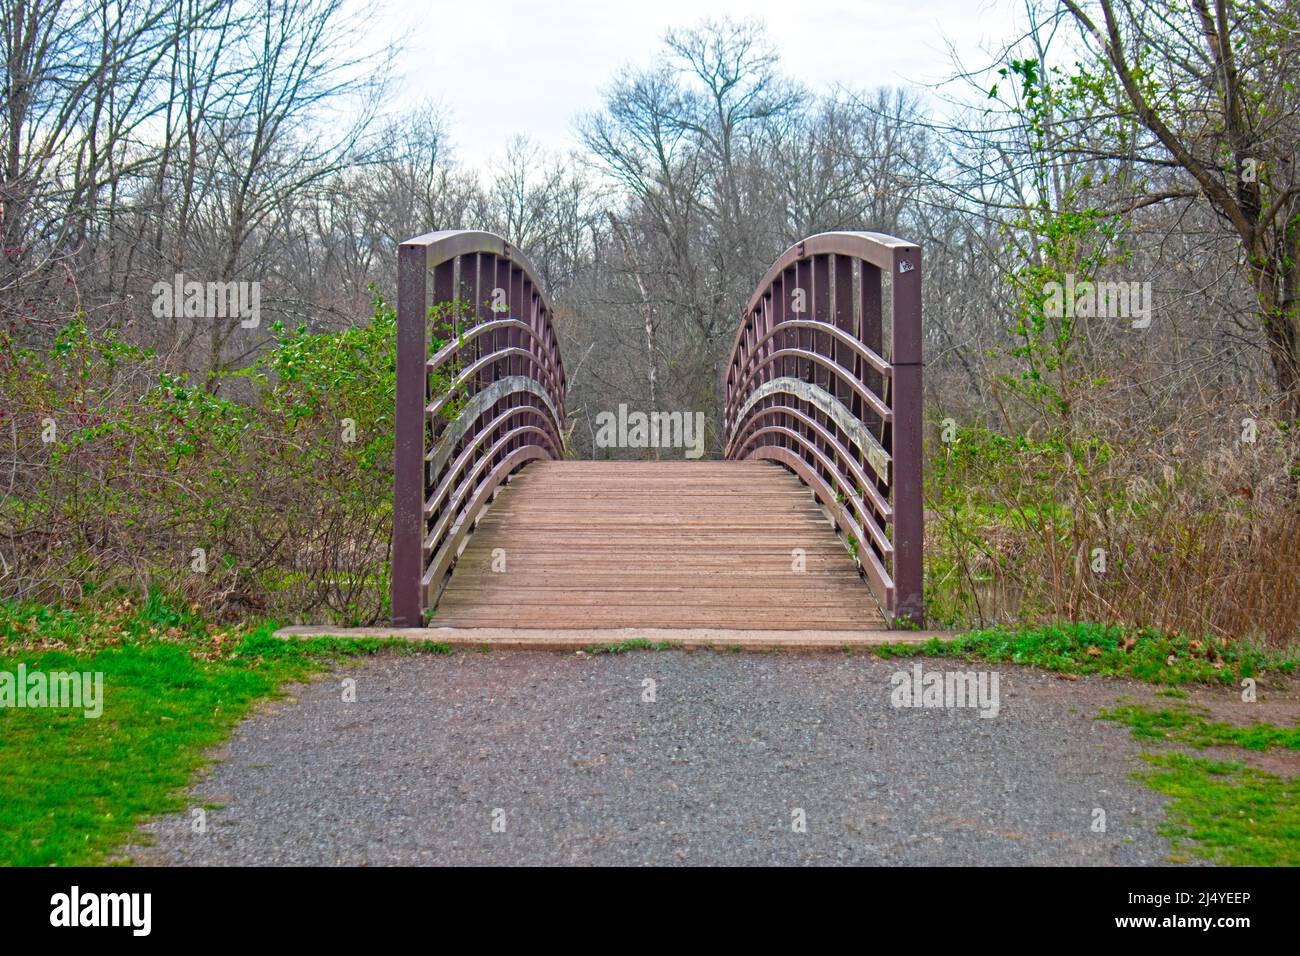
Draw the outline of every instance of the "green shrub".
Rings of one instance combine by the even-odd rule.
[[[231,613],[265,609],[296,618],[311,616],[359,624],[386,617],[388,561],[391,527],[391,475],[396,334],[394,309],[377,293],[371,322],[332,332],[272,327],[275,339],[249,366],[197,383],[152,351],[131,345],[114,329],[91,330],[83,317],[67,323],[46,353],[21,349],[0,335],[0,425],[7,426],[16,456],[11,483],[0,495],[0,545],[10,570],[0,583],[0,596],[75,601],[94,589],[127,585],[145,591],[156,582],[208,607]]]

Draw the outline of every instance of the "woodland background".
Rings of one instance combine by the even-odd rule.
[[[424,232],[468,227],[498,232],[527,253],[553,300],[570,382],[570,447],[577,458],[621,453],[592,447],[595,415],[624,403],[660,409],[705,411],[710,453],[720,454],[720,373],[744,304],[769,264],[791,243],[821,230],[864,229],[905,237],[924,248],[927,448],[927,596],[933,626],[1087,619],[1229,640],[1293,644],[1300,636],[1300,179],[1300,13],[1294,0],[1030,0],[1025,31],[985,64],[953,64],[954,80],[939,89],[805,89],[759,22],[687,23],[609,81],[602,111],[577,118],[583,149],[550,156],[521,135],[489,170],[457,163],[447,112],[432,103],[400,116],[387,112],[383,71],[349,56],[355,29],[338,0],[0,0],[5,79],[0,120],[0,597],[72,604],[132,590],[166,589],[223,614],[366,623],[386,618],[396,244]],[[261,283],[261,325],[153,317],[151,286],[180,272],[192,279]],[[1147,330],[1112,318],[1052,319],[1044,308],[1044,285],[1068,276],[1151,283],[1155,313]],[[341,419],[357,422],[357,441],[340,442]]]

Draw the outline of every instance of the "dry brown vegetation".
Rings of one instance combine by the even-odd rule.
[[[22,63],[27,81],[3,102],[3,256],[0,260],[0,547],[3,596],[65,600],[121,583],[186,588],[234,612],[372,620],[384,616],[388,499],[386,358],[300,342],[283,352],[274,323],[351,336],[382,352],[385,339],[364,334],[370,284],[392,297],[397,242],[437,228],[487,228],[525,250],[553,299],[568,372],[571,450],[578,457],[617,453],[594,447],[594,416],[618,407],[705,412],[711,452],[720,453],[721,369],[743,305],[766,268],[790,243],[822,230],[865,229],[903,236],[924,248],[930,607],[935,623],[1093,619],[1286,645],[1300,638],[1300,515],[1294,355],[1300,323],[1299,26],[1293,2],[1231,3],[1168,12],[1158,2],[1031,3],[1026,33],[991,63],[960,65],[939,102],[913,90],[812,91],[799,83],[759,24],[725,21],[677,31],[612,79],[602,110],[579,119],[581,154],[554,158],[517,139],[491,173],[467,169],[449,156],[445,120],[433,109],[373,122],[383,91],[339,51],[356,48],[336,0],[284,0],[268,6],[225,0],[170,18],[165,0],[131,5],[117,31],[106,34],[91,4],[0,2],[7,23],[20,5],[38,31],[5,33],[7,63]],[[154,318],[151,286],[180,272],[199,280],[262,282],[262,320],[256,328]],[[1105,315],[1062,321],[1045,313],[1046,286],[1068,276],[1150,284],[1152,313],[1145,329]],[[210,547],[214,570],[201,582],[185,571],[193,547]],[[357,122],[321,138],[322,116],[348,103]],[[1125,80],[1140,51],[1151,68],[1145,101]],[[343,417],[357,421],[362,445],[342,449],[337,437]],[[1111,18],[1121,44],[1107,48],[1089,30]],[[284,41],[270,49],[252,42],[270,28]],[[85,334],[65,350],[70,322]]]

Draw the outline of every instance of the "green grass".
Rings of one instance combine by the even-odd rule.
[[[1215,746],[1236,746],[1255,751],[1264,751],[1274,746],[1300,750],[1300,728],[1279,728],[1269,724],[1258,724],[1244,726],[1208,721],[1203,714],[1186,707],[1155,710],[1135,705],[1125,705],[1100,712],[1098,719],[1128,724],[1136,738],[1150,740],[1166,740],[1186,744],[1199,749]]]
[[[0,865],[96,865],[111,859],[139,823],[158,813],[185,809],[184,790],[212,747],[218,746],[258,700],[275,697],[286,682],[304,679],[346,656],[370,654],[389,648],[402,653],[450,653],[446,645],[422,645],[400,640],[354,640],[335,638],[287,641],[274,638],[272,622],[253,628],[223,628],[155,594],[139,608],[126,601],[83,610],[0,604],[0,671],[15,672],[20,663],[29,670],[103,672],[103,715],[87,719],[80,710],[0,707]]]
[[[1244,677],[1253,677],[1267,672],[1292,673],[1298,665],[1294,657],[1272,654],[1237,644],[1096,624],[1074,623],[1015,629],[1000,628],[968,633],[950,641],[934,640],[921,644],[890,644],[873,649],[880,657],[933,656],[1033,665],[1060,673],[1129,677],[1159,684],[1175,685],[1185,683],[1234,684]]]
[[[1300,866],[1300,778],[1285,779],[1233,762],[1220,762],[1178,753],[1142,756],[1154,768],[1135,775],[1154,789],[1172,798],[1167,807],[1168,822],[1159,831],[1170,839],[1175,851],[1185,850],[1220,864],[1267,866]]]
[[[1151,769],[1136,772],[1135,777],[1171,799],[1167,806],[1167,821],[1159,830],[1170,839],[1176,854],[1185,851],[1221,864],[1300,866],[1300,778],[1287,779],[1232,761],[1211,760],[1178,752],[1141,755]],[[1237,747],[1257,752],[1276,747],[1300,750],[1300,728],[1281,728],[1268,724],[1241,726],[1208,720],[1204,713],[1185,705],[1174,709],[1151,709],[1130,704],[1102,711],[1097,718],[1127,725],[1136,739],[1197,747]]]
[[[615,654],[638,650],[663,651],[672,649],[672,644],[668,642],[655,642],[645,639],[631,639],[627,641],[588,646],[583,650],[588,654]]]
[[[104,716],[86,720],[79,711],[0,708],[0,777],[4,799],[0,806],[0,863],[35,866],[99,863],[126,839],[136,824],[151,814],[185,808],[179,793],[203,761],[203,753],[221,742],[256,700],[273,695],[282,682],[306,676],[311,668],[301,661],[196,660],[181,647],[158,644],[105,650],[83,655],[59,651],[0,656],[0,669],[13,671],[20,661],[32,669],[101,671],[104,675]]]

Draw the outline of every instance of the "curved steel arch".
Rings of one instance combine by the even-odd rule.
[[[795,472],[812,489],[849,543],[889,620],[924,625],[922,577],[923,530],[921,442],[921,249],[911,242],[872,232],[830,232],[813,235],[791,246],[769,268],[747,304],[726,370],[724,416],[728,457],[774,460]],[[883,322],[885,288],[890,292],[890,320]]]
[[[499,486],[529,461],[563,458],[566,376],[553,323],[553,309],[526,257],[498,235],[470,230],[433,232],[404,242],[398,248],[397,362],[391,598],[394,626],[421,626],[434,606],[465,538]],[[430,342],[440,342],[436,354],[430,355]],[[504,303],[505,314],[493,310]]]

